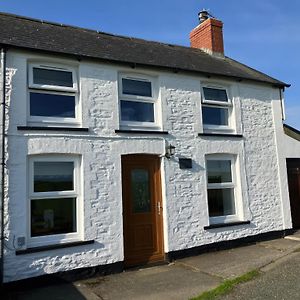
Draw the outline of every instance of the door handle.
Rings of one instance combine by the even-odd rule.
[[[157,202],[157,210],[159,216],[161,213],[161,203],[159,202]]]

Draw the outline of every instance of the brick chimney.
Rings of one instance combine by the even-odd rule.
[[[223,27],[223,23],[216,19],[211,17],[209,13],[205,9],[199,13],[199,18],[200,24],[190,32],[190,41],[191,47],[196,48],[202,49],[210,54],[212,54],[220,56],[224,56],[223,33],[222,29]]]

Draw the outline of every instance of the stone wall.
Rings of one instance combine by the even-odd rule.
[[[176,148],[176,156],[170,159],[162,158],[161,167],[162,171],[164,226],[164,248],[166,252],[184,249],[216,242],[229,240],[290,227],[290,219],[284,220],[282,212],[287,210],[282,203],[282,191],[280,186],[278,156],[276,149],[276,134],[272,107],[280,105],[278,98],[274,97],[276,89],[271,86],[224,80],[213,80],[219,84],[229,86],[234,108],[233,120],[238,134],[243,134],[243,138],[197,136],[203,131],[201,117],[201,83],[207,82],[207,78],[171,72],[126,68],[85,61],[60,60],[45,56],[36,56],[30,53],[9,51],[7,66],[13,73],[9,110],[7,167],[9,192],[6,198],[5,246],[5,282],[84,267],[109,264],[123,260],[123,237],[121,167],[121,155],[132,153],[140,153],[164,155],[166,143],[172,143]],[[38,154],[74,154],[82,156],[82,224],[84,240],[95,239],[95,244],[15,256],[17,237],[26,237],[26,248],[28,241],[28,212],[29,206],[27,181],[28,173],[28,156]],[[90,128],[88,133],[66,132],[20,131],[16,127],[27,125],[27,66],[28,60],[59,62],[72,65],[78,69],[80,88],[80,99],[82,114],[82,126]],[[118,95],[118,72],[147,74],[155,77],[157,82],[158,100],[161,107],[162,130],[169,131],[169,135],[134,135],[114,132],[119,128]],[[206,188],[205,154],[220,153],[237,155],[237,177],[238,187],[236,191],[238,198],[237,208],[241,220],[251,221],[250,225],[204,230],[209,223]],[[179,168],[178,161],[179,157],[193,158],[193,168],[184,170]]]

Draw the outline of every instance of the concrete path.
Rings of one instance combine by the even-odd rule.
[[[17,292],[8,295],[6,299],[18,299],[22,300],[33,299],[53,300],[68,299],[81,300],[85,299],[92,300],[100,299],[103,300],[126,299],[136,300],[141,299],[145,300],[176,299],[185,300],[198,295],[207,290],[217,287],[223,280],[233,278],[255,269],[266,269],[273,264],[290,256],[300,256],[300,236],[300,232],[293,237],[299,237],[299,240],[295,239],[278,239],[233,249],[216,252],[208,253],[193,257],[178,260],[171,264],[128,271],[119,274],[107,276],[101,276],[86,280],[74,282],[73,284],[57,285]],[[279,280],[275,285],[280,285],[283,280]],[[248,297],[235,299],[253,299]],[[300,298],[289,298],[291,299],[300,299]]]

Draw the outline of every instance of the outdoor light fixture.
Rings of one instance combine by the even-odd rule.
[[[166,145],[166,150],[165,157],[169,159],[173,156],[175,155],[175,146],[174,146],[170,144],[167,146]]]

